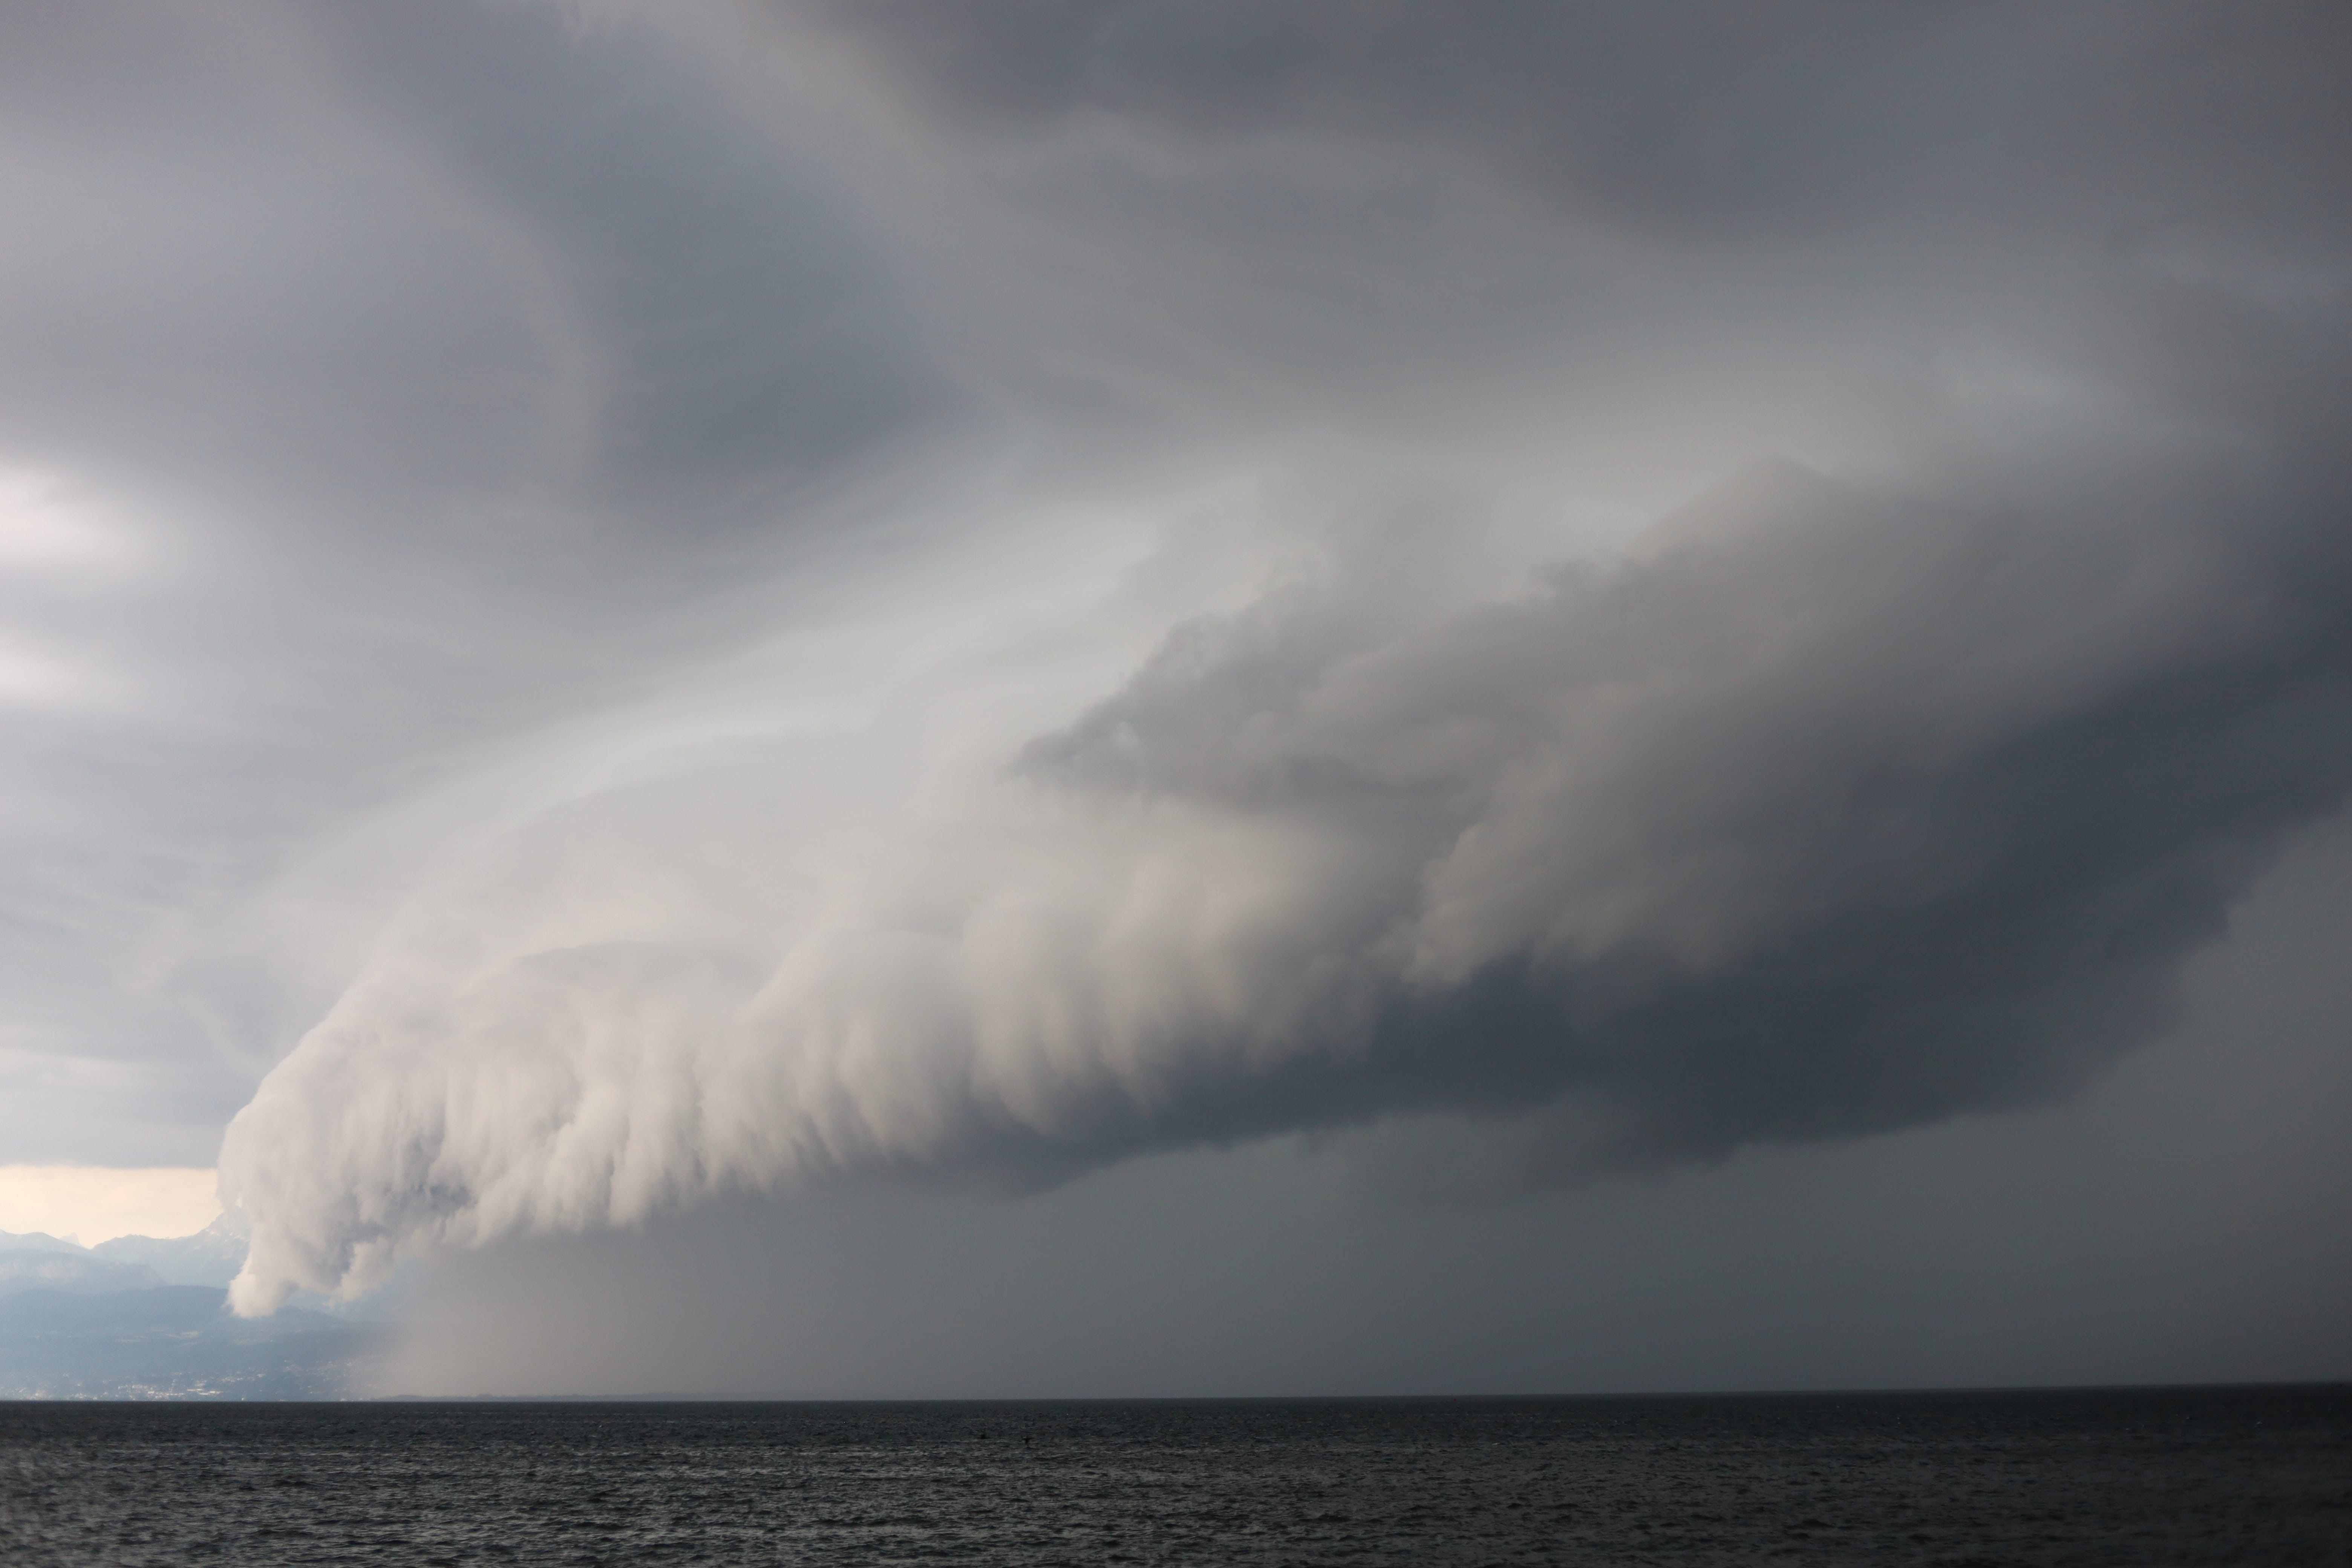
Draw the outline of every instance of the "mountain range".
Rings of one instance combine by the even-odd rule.
[[[82,1398],[312,1399],[341,1397],[384,1344],[387,1327],[293,1306],[266,1319],[241,1320],[226,1311],[225,1287],[242,1266],[248,1237],[241,1212],[228,1211],[200,1232],[179,1237],[121,1237],[88,1247],[42,1233],[0,1233],[0,1398]]]

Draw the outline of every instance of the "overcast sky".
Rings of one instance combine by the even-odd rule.
[[[0,18],[0,522],[1,1163],[212,1167],[257,1226],[239,1309],[404,1276],[424,1329],[394,1374],[415,1388],[946,1393],[1329,1392],[2352,1375],[2352,999],[2333,957],[2352,936],[2352,235],[2351,25],[2329,4],[1285,5],[1160,0],[32,2]]]

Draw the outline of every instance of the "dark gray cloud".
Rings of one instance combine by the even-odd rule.
[[[717,521],[772,522],[778,489],[914,426],[951,404],[951,387],[908,335],[889,260],[863,237],[848,200],[782,147],[747,133],[694,63],[640,28],[568,33],[546,8],[458,3],[341,15],[331,42],[357,89],[463,174],[467,186],[523,230],[551,276],[545,280],[598,353],[602,402],[581,452],[608,509],[678,508],[681,495],[705,504],[670,516],[663,544],[675,550],[679,531]]]
[[[1444,8],[1317,3],[1276,6],[1165,0],[1045,0],[980,9],[940,0],[792,6],[852,39],[911,98],[944,119],[1013,135],[1091,114],[1211,139],[1319,125],[1399,142],[1436,139],[1473,151],[1553,195],[1696,243],[1758,237],[1939,202],[2054,219],[2043,204],[2279,206],[2339,191],[2351,124],[2325,63],[2347,42],[2341,13],[2325,5],[1925,5],[1892,8],[1841,0],[1759,9],[1726,0],[1666,7],[1620,2],[1569,7],[1517,0]]]
[[[2342,19],[2326,5],[1790,6],[1410,7],[1168,5],[1113,3],[989,11],[929,5],[764,7],[809,70],[882,83],[860,174],[1000,384],[1097,437],[1109,410],[1132,410],[1163,445],[1201,431],[1222,452],[1283,430],[1339,428],[1576,493],[1648,484],[1677,498],[1763,453],[1832,459],[1930,445],[2042,397],[2037,417],[2209,421],[2220,398],[2264,400],[2255,420],[2323,439],[2347,415],[2340,342],[2352,129],[2324,66],[2343,46]]]
[[[1327,124],[1377,136],[1444,139],[1493,158],[1517,176],[1638,222],[1716,234],[1833,219],[1932,181],[1986,132],[2006,85],[2031,71],[2017,29],[2036,25],[2030,8],[1796,6],[1766,15],[1732,5],[1685,6],[1495,5],[1442,13],[1412,6],[1186,5],[1118,1],[1011,6],[998,16],[921,1],[822,8],[825,22],[866,44],[892,76],[944,115],[1008,132],[1087,113],[1125,117],[1200,136],[1230,137],[1272,127]]]
[[[2338,806],[2352,785],[2352,643],[2341,532],[2330,516],[2251,523],[2210,492],[2167,515],[2142,497],[2114,497],[2115,516],[1984,515],[1853,493],[1782,470],[1761,475],[1661,524],[1655,555],[1617,571],[1569,571],[1543,594],[1387,646],[1331,647],[1315,614],[1276,609],[1187,629],[1118,697],[1027,753],[1034,773],[1089,794],[1192,801],[1357,838],[1398,860],[1390,905],[1366,913],[1403,984],[1362,1043],[1333,1041],[1292,1103],[1254,1080],[1225,1094],[1235,1128],[1430,1102],[1517,1109],[1572,1088],[1626,1121],[1601,1159],[1720,1155],[1746,1141],[1853,1135],[2043,1099],[2168,1024],[2180,961],[2214,938],[2284,833]]]

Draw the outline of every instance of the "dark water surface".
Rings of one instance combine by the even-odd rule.
[[[2352,1563],[2352,1386],[1632,1398],[930,1404],[0,1404],[0,1561],[14,1568],[52,1564],[327,1563]]]

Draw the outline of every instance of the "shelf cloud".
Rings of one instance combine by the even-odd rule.
[[[2352,595],[2339,537],[2293,514],[2250,518],[2194,489],[2056,516],[1874,493],[1782,466],[1740,479],[1640,534],[1619,559],[1555,569],[1516,595],[1415,624],[1376,563],[1336,559],[1238,611],[1181,626],[1126,684],[1057,729],[911,779],[868,755],[721,764],[570,808],[374,963],[232,1125],[224,1177],[262,1226],[237,1302],[265,1310],[294,1286],[368,1285],[411,1243],[630,1222],[686,1201],[839,1177],[928,1175],[1036,1183],[1144,1151],[1444,1110],[1499,1122],[1485,1179],[1533,1182],[1723,1155],[1744,1143],[1874,1133],[2059,1094],[2170,1022],[2179,975],[2289,831],[2339,805],[2352,782]]]
[[[2341,811],[2352,782],[2352,121],[2340,5],[1388,4],[1190,0],[430,0],[378,8],[90,2],[0,16],[1,180],[24,232],[0,263],[0,757],[5,763],[0,1131],[27,1163],[205,1167],[255,1227],[239,1309],[374,1283],[408,1255],[828,1184],[958,1184],[1028,1192],[1145,1153],[1311,1133],[1412,1191],[1495,1195],[2056,1101],[2172,1026],[2183,978],[2294,836]]]

